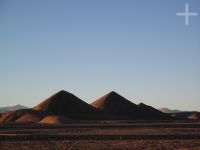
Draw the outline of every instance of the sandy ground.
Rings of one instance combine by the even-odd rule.
[[[105,123],[85,124],[78,124],[56,125],[49,125],[17,124],[18,125],[10,124],[0,124],[0,150],[57,150],[57,149],[62,150],[113,150],[125,150],[134,149],[143,150],[148,149],[153,150],[158,149],[158,150],[162,149],[171,150],[171,149],[178,150],[185,150],[189,149],[194,150],[200,150],[200,124],[198,123],[132,123],[123,124],[114,122],[114,124],[110,123],[109,124]]]

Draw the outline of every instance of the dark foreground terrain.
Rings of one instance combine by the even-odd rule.
[[[146,122],[116,121],[100,121],[96,122],[86,121],[80,122],[73,122],[63,125],[55,125],[33,124],[5,124],[7,123],[0,124],[0,150],[32,150],[36,149],[41,150],[58,150],[62,149],[71,150],[73,149],[78,150],[117,150],[121,149],[125,150],[132,149],[137,149],[141,150],[148,149],[164,149],[168,150],[172,149],[179,150],[184,150],[188,149],[195,150],[200,150],[200,123],[196,122],[175,122],[171,123],[167,122],[163,123],[156,122]]]

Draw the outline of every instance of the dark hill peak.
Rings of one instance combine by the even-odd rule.
[[[107,100],[111,100],[115,99],[115,101],[118,100],[124,100],[128,101],[128,100],[116,92],[114,91],[112,91],[102,97],[106,98],[104,99]]]
[[[107,94],[108,95],[119,95],[117,92],[113,91],[112,91]]]
[[[33,108],[35,110],[49,111],[53,109],[52,108],[58,107],[57,109],[61,108],[65,105],[64,104],[70,103],[74,103],[73,104],[80,100],[81,101],[83,101],[79,99],[79,98],[72,94],[66,91],[62,90],[58,92],[48,98],[38,105]]]
[[[137,105],[142,107],[143,106],[147,106],[147,105],[143,103],[140,103]]]
[[[141,103],[137,105],[130,101],[125,98],[117,93],[113,91],[101,97],[95,101],[91,104],[92,106],[101,110],[114,116],[118,117],[118,119],[124,119],[149,120],[170,119],[172,118],[167,115],[162,113],[154,108],[143,103]]]
[[[92,103],[91,105],[94,107],[104,111],[105,112],[114,115],[123,115],[137,112],[138,106],[125,98],[117,93],[113,91],[101,97]]]
[[[115,106],[123,107],[124,104],[136,105],[135,106],[137,105],[133,103],[122,96],[114,91],[112,91],[103,96],[98,99],[91,104],[92,106],[97,108],[99,109],[103,109],[108,106],[117,107]]]
[[[61,90],[48,98],[41,103],[31,109],[36,110],[37,110],[50,112],[56,115],[60,115],[71,118],[85,118],[85,116],[92,116],[100,113],[100,111],[94,108],[79,98],[72,94],[66,91],[62,90]],[[91,117],[87,117],[88,119]]]
[[[72,94],[64,90],[61,90],[55,94]]]
[[[53,97],[54,95],[54,97],[59,96],[68,96],[73,95],[73,94],[64,90],[62,90],[58,92],[51,96]]]

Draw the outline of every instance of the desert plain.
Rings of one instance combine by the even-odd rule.
[[[69,150],[127,150],[135,149],[142,150],[146,149],[151,150],[159,149],[174,150],[196,150],[200,149],[200,122],[163,122],[137,121],[117,121],[74,121],[67,124],[33,124],[29,123],[21,124],[16,124],[4,123],[0,124],[0,149],[5,150],[33,150],[37,149],[44,150],[54,150],[58,149]]]

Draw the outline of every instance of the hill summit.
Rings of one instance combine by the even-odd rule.
[[[93,116],[96,115],[100,115],[101,113],[102,112],[98,110],[88,104],[79,98],[72,94],[66,91],[63,90],[51,96],[38,105],[32,108],[34,110],[45,111],[50,112],[56,115],[60,115],[65,116],[70,118],[79,119],[88,119]]]
[[[113,91],[101,97],[92,103],[91,104],[92,106],[105,112],[115,116],[120,119],[125,119],[144,120],[150,120],[148,119],[157,120],[167,119],[171,119],[173,118],[165,114],[150,106],[141,103],[138,105],[135,104],[125,98],[117,93]]]
[[[138,114],[138,106],[135,104],[131,102],[125,98],[114,91],[112,91],[96,100],[92,103],[90,104],[94,107],[112,115],[119,116],[123,116],[128,115],[129,117],[130,113],[132,116],[137,116]]]

